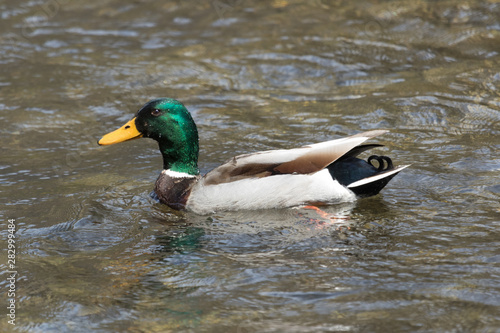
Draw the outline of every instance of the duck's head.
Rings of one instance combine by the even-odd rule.
[[[156,140],[159,144],[160,150],[163,156],[164,169],[170,169],[174,171],[185,172],[191,174],[198,174],[197,162],[198,156],[198,135],[196,126],[190,114],[184,105],[175,99],[167,98],[160,98],[152,100],[147,103],[139,110],[134,118],[118,129],[103,136],[98,142],[99,145],[109,145],[142,137],[146,137]]]

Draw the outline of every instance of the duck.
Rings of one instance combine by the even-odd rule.
[[[391,158],[384,156],[372,155],[365,160],[357,157],[363,152],[383,146],[379,144],[362,144],[367,140],[388,132],[387,130],[374,130],[362,132],[351,136],[302,146],[297,148],[261,151],[235,156],[202,176],[198,167],[199,143],[197,127],[190,113],[182,103],[172,98],[158,98],[149,101],[141,107],[133,118],[121,127],[103,136],[97,143],[102,146],[114,144],[140,138],[149,138],[157,141],[163,160],[163,168],[156,181],[153,194],[158,201],[176,210],[186,210],[202,215],[223,211],[249,210],[331,205],[339,203],[352,202],[358,199],[378,194],[394,176],[409,165],[394,167]]]

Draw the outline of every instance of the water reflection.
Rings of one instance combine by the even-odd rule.
[[[40,281],[30,283],[23,302],[27,312],[35,311],[39,303],[48,292],[51,296],[52,313],[59,317],[74,316],[81,319],[71,323],[54,321],[50,324],[35,325],[31,328],[64,330],[73,329],[85,316],[93,321],[124,315],[136,319],[140,328],[151,327],[144,321],[144,315],[136,316],[136,312],[145,313],[146,319],[160,316],[166,320],[158,327],[199,327],[201,320],[206,321],[206,304],[195,300],[214,288],[226,293],[225,289],[235,290],[243,286],[250,287],[256,283],[275,279],[287,271],[286,267],[299,267],[307,263],[302,259],[294,257],[293,253],[299,253],[306,247],[308,251],[325,250],[342,230],[355,222],[348,219],[353,206],[330,207],[325,210],[333,219],[325,219],[312,210],[273,210],[257,212],[237,212],[221,216],[201,217],[193,214],[177,213],[160,205],[144,223],[130,226],[109,219],[110,204],[119,210],[121,204],[111,199],[91,209],[91,215],[45,228],[34,228],[22,230],[19,235],[29,251],[23,260],[22,269],[27,271],[26,281]],[[192,298],[189,302],[172,300]],[[76,214],[89,214],[85,211]]]
[[[1,183],[4,195],[3,218],[17,218],[19,244],[19,331],[280,331],[495,331],[500,327],[499,308],[498,196],[499,101],[498,4],[493,1],[399,2],[275,1],[149,2],[122,2],[86,3],[37,1],[0,3],[0,63],[4,65],[0,80],[0,117],[4,125],[0,130],[4,151],[0,157]],[[313,211],[300,209],[216,214],[210,217],[174,212],[151,201],[149,195],[162,162],[155,143],[144,140],[105,151],[95,145],[96,138],[125,121],[146,101],[161,96],[175,97],[188,105],[200,129],[201,169],[206,172],[236,154],[314,143],[371,129],[391,129],[380,141],[400,164],[412,163],[412,168],[394,179],[380,196],[359,201],[354,207],[330,207],[325,210],[336,219],[325,218]],[[0,331],[10,331],[11,326],[0,320]],[[0,248],[6,249],[5,236],[1,236]]]

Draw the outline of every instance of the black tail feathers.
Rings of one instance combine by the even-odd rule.
[[[368,197],[378,194],[400,170],[394,168],[391,158],[384,156],[371,155],[366,161],[354,156],[358,154],[348,154],[328,166],[331,176],[341,184],[347,187],[360,197]]]

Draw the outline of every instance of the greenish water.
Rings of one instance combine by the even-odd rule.
[[[500,331],[500,69],[500,4],[495,1],[250,1],[100,1],[8,1],[0,3],[0,105],[2,153],[0,159],[2,195],[0,331],[13,330],[8,321],[8,219],[16,219],[16,330],[29,332],[401,332]],[[298,209],[224,213],[205,216],[173,211],[148,197],[162,164],[155,142],[140,139],[111,147],[97,147],[97,138],[128,121],[142,104],[154,97],[174,97],[187,104],[200,130],[200,168],[204,173],[236,154],[276,148],[289,148],[373,129],[391,129],[389,133],[371,142],[387,146],[378,151],[392,157],[396,164],[413,164],[392,180],[380,195],[350,205],[325,209],[340,218],[330,222],[310,211]]]

